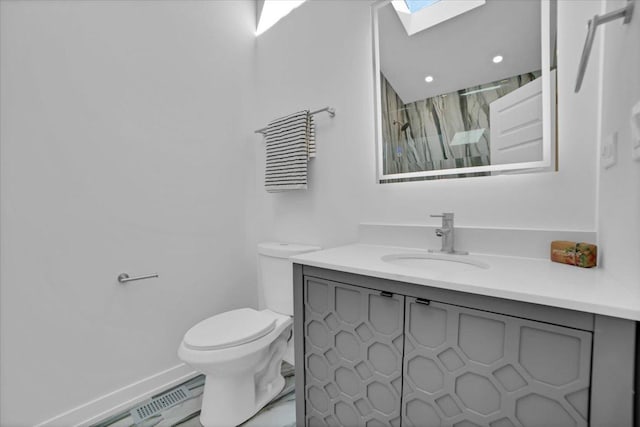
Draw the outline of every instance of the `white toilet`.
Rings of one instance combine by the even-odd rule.
[[[256,413],[278,394],[284,388],[284,379],[280,372],[282,360],[293,363],[292,317],[293,313],[293,288],[291,263],[287,258],[294,255],[319,250],[319,247],[284,243],[260,243],[258,247],[258,271],[259,285],[263,290],[266,310],[258,311],[248,307],[222,313],[201,321],[186,332],[178,351],[179,359],[206,375],[200,422],[204,427],[221,426],[235,426],[245,421]]]

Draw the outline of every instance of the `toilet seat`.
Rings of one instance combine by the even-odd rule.
[[[216,315],[200,322],[187,331],[184,337],[183,343],[188,348],[201,351],[222,349],[239,346],[257,340],[273,331],[276,326],[277,315],[269,310],[257,311],[250,308],[241,308]]]

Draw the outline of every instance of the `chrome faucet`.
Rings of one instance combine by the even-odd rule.
[[[430,215],[431,217],[435,217],[442,218],[442,227],[435,230],[435,233],[437,236],[442,238],[442,246],[439,252],[451,254],[469,254],[465,251],[458,251],[454,250],[454,213],[444,213],[440,215]],[[429,252],[435,252],[437,251],[431,250]]]

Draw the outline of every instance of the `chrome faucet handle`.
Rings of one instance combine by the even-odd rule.
[[[452,223],[454,219],[454,213],[450,212],[445,212],[445,213],[434,215],[430,215],[430,217],[435,218],[442,218],[443,224],[443,225]]]

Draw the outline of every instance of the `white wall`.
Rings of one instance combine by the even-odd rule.
[[[600,171],[599,206],[599,240],[602,266],[609,272],[620,279],[640,284],[640,192],[640,161],[633,161],[631,154],[631,138],[630,113],[633,105],[640,101],[640,21],[638,13],[640,9],[640,1],[635,0],[635,12],[632,20],[627,26],[618,21],[607,24],[598,30],[599,41],[604,43],[604,54],[600,65],[597,56],[591,58],[588,72],[597,71],[598,66],[602,66],[602,106],[601,143],[616,131],[618,135],[618,162],[614,167]],[[603,13],[623,7],[627,1],[617,0],[606,0]]]
[[[0,324],[1,426],[30,426],[180,363],[175,352],[185,331],[198,320],[227,309],[256,304],[254,272],[243,268],[247,255],[244,233],[244,206],[246,183],[240,170],[246,163],[240,141],[246,134],[254,40],[255,10],[253,2],[151,1],[1,1],[1,229]],[[158,271],[160,278],[120,286],[115,279],[121,271],[134,275]]]
[[[310,188],[307,192],[268,194],[262,188],[264,145],[260,136],[255,136],[255,219],[254,240],[268,239],[289,240],[330,246],[351,242],[357,238],[357,224],[366,221],[437,224],[439,220],[428,218],[428,214],[453,210],[458,224],[462,225],[589,230],[595,230],[596,159],[597,75],[590,72],[579,95],[572,93],[585,30],[584,23],[598,11],[598,1],[561,1],[559,8],[559,172],[380,185],[375,182],[375,156],[373,110],[373,88],[370,15],[370,1],[341,2],[317,0],[305,3],[257,39],[258,107],[254,128],[262,127],[272,118],[305,108],[335,107],[337,112],[334,120],[325,115],[317,117],[317,158],[311,161]]]

